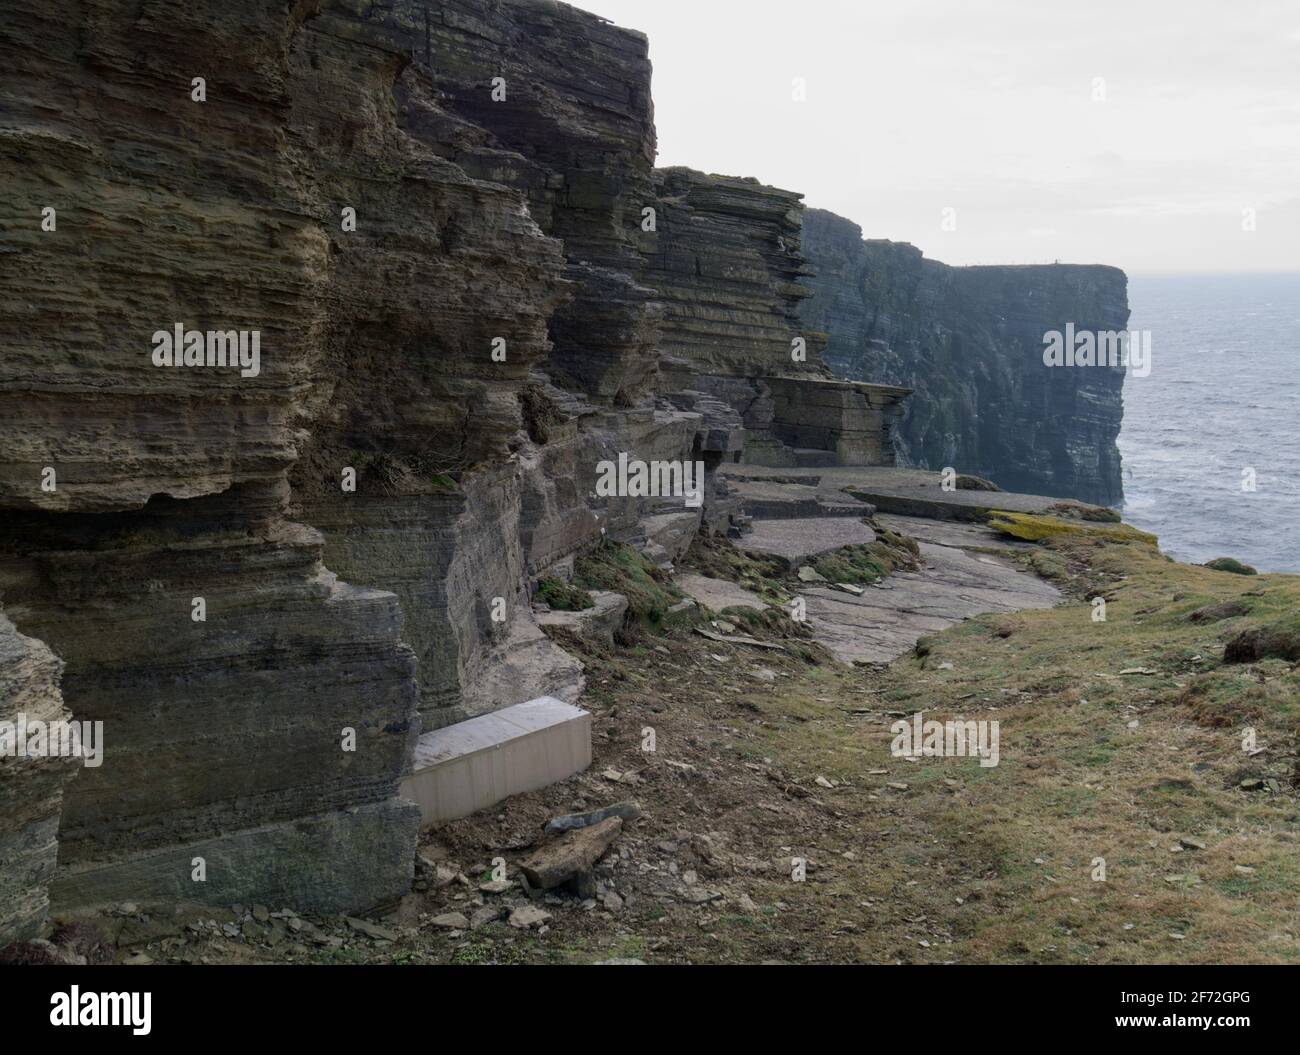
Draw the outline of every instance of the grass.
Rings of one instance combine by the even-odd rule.
[[[670,577],[644,556],[628,545],[604,539],[599,545],[581,556],[576,563],[573,585],[582,590],[607,590],[622,594],[628,598],[628,617],[644,625],[656,628],[663,623],[671,607],[684,598],[684,594],[672,583]]]
[[[589,592],[579,587],[566,583],[554,578],[544,578],[538,584],[534,596],[543,601],[553,610],[568,611],[578,611],[593,608],[595,603]]]
[[[845,546],[832,552],[815,556],[810,562],[816,571],[830,582],[868,585],[879,581],[895,571],[916,568],[920,549],[915,541],[888,530],[878,529],[878,538],[871,543]]]
[[[620,864],[609,873],[629,901],[619,914],[555,903],[548,933],[523,935],[497,924],[457,939],[425,931],[374,958],[467,963],[590,963],[618,956],[654,962],[1300,963],[1300,811],[1296,781],[1296,735],[1300,728],[1300,675],[1293,661],[1273,656],[1228,664],[1224,650],[1238,636],[1292,623],[1300,609],[1300,575],[1239,576],[1169,561],[1148,543],[1085,532],[1052,535],[1021,556],[1055,574],[1067,598],[1058,608],[981,616],[929,636],[886,669],[832,665],[816,653],[774,652],[710,640],[670,623],[632,648],[584,652],[595,759],[587,773],[446,826],[434,836],[451,860],[480,861],[554,814],[635,796],[646,813],[619,837]],[[931,718],[998,721],[1001,763],[982,768],[974,758],[925,757],[915,762],[891,755],[891,723],[918,710]],[[666,583],[625,549],[609,544],[580,562],[583,587],[639,591],[642,612],[662,610],[674,596]],[[706,906],[658,896],[669,861],[727,896]],[[710,567],[765,579],[761,563],[718,550]],[[794,634],[788,620],[745,624],[763,635]],[[639,774],[635,788],[604,779],[605,769]],[[790,856],[811,862],[805,882],[791,879]],[[647,724],[658,733],[655,755],[640,748]],[[1092,597],[1106,598],[1105,621],[1094,621]]]

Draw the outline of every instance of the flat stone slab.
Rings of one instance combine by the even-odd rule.
[[[727,475],[733,492],[746,515],[760,519],[861,517],[874,511],[870,504],[833,487],[825,488],[820,486],[818,474],[829,471],[825,469],[783,469],[777,470],[768,469],[771,478]],[[787,482],[781,479],[786,473],[810,473],[802,482]]]
[[[768,607],[761,597],[733,582],[708,577],[696,574],[686,574],[678,577],[675,582],[680,589],[697,602],[716,612],[729,607],[749,607],[761,610]]]
[[[803,563],[813,556],[838,549],[848,545],[868,543],[875,540],[875,533],[869,525],[863,523],[860,515],[856,518],[843,517],[831,518],[824,517],[758,520],[752,521],[752,531],[735,542],[737,548],[780,557],[791,565]]]
[[[553,697],[542,697],[423,734],[417,742],[413,773],[402,781],[401,796],[418,803],[423,828],[470,815],[513,795],[535,790],[568,777],[588,767],[591,761],[591,714]]]
[[[880,513],[873,520],[882,527],[913,537],[919,541],[959,548],[998,548],[1008,550],[1029,550],[1037,548],[1037,544],[1012,538],[981,523],[931,519],[919,517]]]
[[[851,515],[855,502],[885,513],[953,520],[974,521],[982,519],[985,511],[995,509],[1041,514],[1051,507],[1071,500],[1045,496],[974,490],[942,490],[942,474],[925,470],[879,466],[842,466],[778,469],[739,464],[722,466],[718,470],[744,498],[745,511],[754,517]]]
[[[804,591],[807,616],[815,637],[843,662],[888,662],[912,648],[917,639],[979,614],[1054,607],[1061,597],[1056,588],[994,557],[968,553],[958,548],[923,542],[919,544],[924,565],[920,571],[890,575],[880,587],[868,587],[860,597],[815,584]]]

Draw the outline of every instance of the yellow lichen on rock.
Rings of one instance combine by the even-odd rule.
[[[1156,536],[1139,530],[1126,524],[1109,524],[1072,520],[1064,520],[1056,517],[999,510],[994,510],[989,513],[988,526],[1012,537],[1027,541],[1038,541],[1048,538],[1064,536],[1094,536],[1116,541],[1134,541],[1153,546],[1159,544]]]

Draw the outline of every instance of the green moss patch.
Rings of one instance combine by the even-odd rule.
[[[543,601],[553,610],[572,611],[586,610],[594,607],[594,601],[586,590],[553,578],[545,578],[540,581],[535,594],[536,598]]]
[[[573,585],[582,589],[614,591],[628,597],[628,617],[655,627],[661,623],[670,608],[685,596],[656,565],[629,545],[604,539],[597,547],[581,556],[576,563]]]
[[[809,562],[818,573],[831,582],[865,585],[877,582],[895,571],[915,569],[918,565],[919,549],[914,540],[887,530],[879,530],[877,539],[870,543],[847,546],[815,557]]]
[[[1242,575],[1258,575],[1257,569],[1230,557],[1220,557],[1207,562],[1204,566],[1213,570]]]

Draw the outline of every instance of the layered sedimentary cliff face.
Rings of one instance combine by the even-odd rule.
[[[55,904],[67,908],[124,899],[258,900],[321,909],[360,909],[399,896],[409,881],[417,815],[396,793],[420,729],[546,693],[576,697],[582,670],[534,625],[528,584],[604,534],[673,557],[701,519],[679,499],[593,496],[602,458],[689,459],[708,434],[701,411],[656,401],[659,305],[642,281],[641,210],[653,202],[653,124],[645,37],[557,3],[485,0],[363,8],[338,0],[272,7],[250,0],[92,5],[17,3],[0,32],[8,110],[0,138],[7,197],[0,408],[11,440],[0,463],[0,598],[13,622],[11,695],[34,716],[58,704],[54,670],[63,661],[62,696],[74,719],[104,722],[105,764],[78,772],[61,802],[54,769],[6,766],[3,871],[22,903],[5,932],[27,934],[39,916],[60,814]]]
[[[396,794],[417,730],[413,653],[400,639],[402,614],[393,595],[342,583],[323,564],[320,534],[287,518],[287,471],[298,453],[338,314],[358,315],[375,288],[354,286],[327,233],[349,190],[308,151],[296,77],[312,4],[275,8],[248,2],[147,4],[20,3],[9,6],[0,36],[7,110],[0,146],[8,202],[0,411],[8,438],[0,470],[0,505],[5,507],[0,594],[17,629],[45,643],[63,662],[62,697],[75,720],[104,722],[104,763],[81,769],[64,794],[53,901],[66,905],[161,897],[229,902],[247,895],[323,907],[361,906],[396,897],[407,883],[416,812]],[[383,141],[384,87],[401,67],[400,57],[360,39],[336,91],[359,105],[338,136]],[[176,327],[195,333],[174,350],[165,344]]]
[[[772,465],[887,464],[892,460],[891,429],[904,391],[835,382],[822,357],[825,334],[800,322],[800,303],[811,295],[798,279],[809,275],[801,249],[802,194],[763,185],[754,179],[710,175],[683,167],[655,171],[656,210],[653,230],[644,235],[642,281],[658,290],[664,305],[659,352],[660,387],[673,402],[709,413],[718,457]]]
[[[1115,439],[1121,426],[1123,367],[1045,367],[1044,333],[1073,325],[1077,331],[1121,331],[1128,319],[1125,275],[1114,267],[1069,265],[954,268],[926,258],[912,245],[863,239],[859,225],[822,210],[807,210],[804,220],[804,250],[815,276],[807,281],[815,295],[803,303],[803,323],[829,333],[825,360],[839,376],[913,387],[896,439],[904,460],[936,470],[948,466],[989,478],[1005,488],[1113,505],[1122,500],[1121,462]]]

